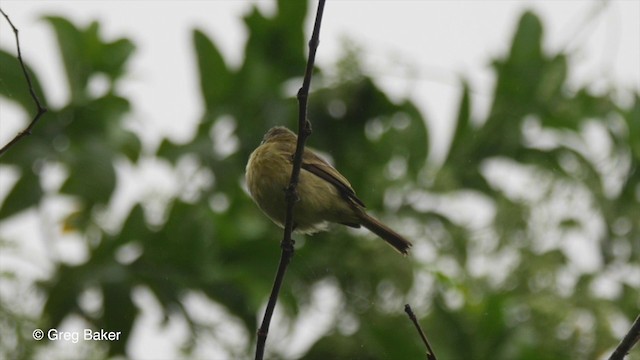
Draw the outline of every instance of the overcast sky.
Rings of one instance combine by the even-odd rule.
[[[613,83],[626,88],[640,88],[640,0],[610,1],[601,15],[592,15],[603,5],[601,1],[341,1],[327,2],[317,63],[328,70],[340,53],[342,39],[348,37],[363,47],[363,63],[381,85],[397,98],[409,96],[414,99],[434,129],[432,145],[437,157],[441,157],[447,144],[443,135],[450,130],[460,92],[458,79],[462,76],[470,80],[475,95],[476,113],[481,114],[489,100],[493,83],[493,75],[488,65],[492,58],[505,53],[520,14],[526,9],[532,9],[543,18],[545,29],[545,48],[550,51],[567,48],[576,53],[571,75],[572,83],[604,86]],[[168,134],[180,140],[190,135],[184,123],[195,123],[202,111],[190,30],[196,27],[208,34],[222,50],[228,64],[237,65],[241,62],[246,34],[241,18],[254,4],[268,14],[275,12],[274,1],[20,1],[4,0],[2,6],[20,29],[24,57],[35,67],[54,106],[63,105],[68,97],[61,63],[52,31],[40,18],[43,14],[59,14],[70,18],[76,23],[85,25],[96,18],[101,22],[103,35],[109,40],[125,36],[131,38],[137,47],[121,89],[134,105],[133,118],[146,124],[146,132],[153,139]],[[3,100],[3,125],[0,131],[0,142],[4,143],[16,130],[9,108]],[[3,49],[14,49],[12,34],[2,20],[0,42]],[[309,16],[306,31],[310,34],[312,24]]]
[[[432,128],[432,144],[436,159],[443,156],[447,143],[445,135],[450,131],[461,89],[458,82],[461,76],[469,79],[473,90],[476,115],[485,111],[493,87],[493,75],[489,67],[490,60],[506,52],[520,14],[526,9],[532,9],[543,18],[546,51],[569,49],[575,53],[570,80],[574,85],[590,84],[598,90],[612,85],[637,91],[640,87],[640,1],[610,1],[599,15],[592,15],[604,2],[593,1],[348,1],[327,1],[317,62],[320,67],[329,69],[340,54],[341,39],[348,36],[363,48],[362,59],[368,73],[395,98],[411,97],[427,117]],[[3,0],[1,6],[20,30],[23,57],[36,70],[53,108],[64,105],[68,98],[63,68],[51,29],[40,19],[42,15],[62,15],[83,26],[94,20],[100,20],[104,37],[109,41],[122,36],[132,39],[137,47],[120,90],[135,106],[130,120],[142,124],[151,143],[162,136],[185,140],[193,123],[200,117],[202,109],[191,37],[192,29],[196,27],[204,31],[221,49],[228,63],[236,67],[241,61],[247,35],[241,17],[255,4],[269,15],[274,11],[273,1],[23,1]],[[136,294],[136,303],[146,304],[144,315],[136,325],[131,341],[131,355],[138,358],[169,357],[175,353],[179,339],[187,334],[186,325],[173,318],[165,330],[151,331],[161,321],[161,312],[146,292]],[[0,144],[4,144],[23,126],[28,116],[16,111],[16,107],[0,98]],[[190,298],[193,311],[223,317],[223,311],[195,296]],[[5,21],[0,19],[0,48],[15,52],[14,38]],[[0,199],[9,191],[0,168]],[[294,351],[304,351],[306,340],[291,341]],[[307,38],[313,24],[307,21]],[[10,233],[4,232],[5,238],[12,238]]]

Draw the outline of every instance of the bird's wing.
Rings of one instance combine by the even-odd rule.
[[[305,150],[303,156],[302,169],[306,170],[330,183],[336,187],[342,195],[363,207],[365,207],[364,203],[357,197],[348,180],[333,167],[323,159],[310,151]]]

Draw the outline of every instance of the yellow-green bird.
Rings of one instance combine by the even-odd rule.
[[[356,228],[363,226],[377,235],[405,256],[412,244],[399,234],[366,213],[364,204],[356,195],[348,180],[326,161],[309,149],[305,147],[303,155],[299,181],[297,188],[299,200],[294,207],[294,231],[306,234],[327,230],[327,223],[337,223]],[[285,220],[286,204],[284,191],[289,184],[297,139],[296,134],[284,127],[273,127],[266,133],[261,144],[251,153],[246,169],[246,179],[248,188],[254,201],[273,222],[283,228]]]

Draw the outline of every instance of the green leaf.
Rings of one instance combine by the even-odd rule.
[[[91,276],[91,272],[87,272],[87,269],[83,266],[72,267],[65,265],[61,265],[55,269],[53,277],[39,285],[45,292],[47,296],[43,311],[48,323],[53,328],[57,328],[66,317],[78,309],[78,299],[86,283],[86,276]]]
[[[128,339],[131,333],[138,311],[132,300],[132,285],[129,281],[115,280],[113,281],[105,281],[102,285],[102,291],[104,308],[102,318],[103,322],[97,331],[106,331],[119,333],[119,340],[110,342],[109,351],[110,356],[125,354]]]
[[[306,14],[307,5],[306,1],[287,2],[285,6],[281,0],[276,16],[272,18],[265,18],[256,7],[250,14],[244,18],[249,32],[249,37],[245,51],[245,63],[243,67],[249,75],[270,77],[275,76],[282,78],[289,78],[299,76],[303,73],[306,61],[303,50],[305,42],[303,36],[305,32],[303,27]],[[260,79],[254,77],[254,81]]]
[[[471,101],[468,83],[464,82],[462,83],[463,89],[456,121],[456,127],[454,131],[452,141],[450,147],[447,161],[455,163],[459,162],[461,157],[466,151],[465,147],[472,146],[473,142],[469,139],[473,134],[473,129],[471,125]]]
[[[66,71],[73,102],[84,102],[88,97],[87,86],[91,76],[100,73],[107,75],[112,82],[121,76],[124,72],[124,66],[134,49],[134,45],[127,39],[119,39],[112,42],[106,42],[100,38],[98,22],[93,22],[85,29],[80,29],[65,18],[53,16],[49,16],[44,18],[52,25],[57,37]]]
[[[232,75],[229,71],[220,52],[204,33],[198,30],[194,30],[193,35],[193,40],[200,72],[200,84],[201,90],[207,109],[211,111],[218,107],[223,106],[229,95],[232,88]]]
[[[39,203],[43,195],[39,177],[31,171],[27,171],[23,173],[18,181],[5,199],[0,208],[0,219],[5,219],[15,214]]]
[[[0,94],[9,100],[14,101],[21,105],[28,115],[35,115],[37,108],[30,94],[27,81],[17,58],[4,50],[0,50]],[[41,87],[39,79],[37,75],[32,68],[25,64],[35,92],[43,106],[47,107],[47,102]]]
[[[636,164],[640,163],[640,94],[635,94],[634,98],[634,102],[632,106],[626,114],[624,114],[625,121],[626,121],[629,133],[628,138],[628,142],[631,148],[631,154],[634,159]]]
[[[521,17],[519,21],[510,52],[509,58],[511,62],[519,64],[529,63],[533,61],[536,61],[542,58],[542,36],[543,32],[542,28],[542,24],[540,20],[533,12],[527,11]]]
[[[106,146],[106,144],[97,139],[87,139],[87,141],[83,142],[80,150],[75,152],[69,156],[67,164],[69,167],[69,175],[62,187],[60,191],[64,193],[75,195],[84,201],[89,207],[96,203],[105,204],[108,202],[115,187],[116,181],[116,176],[112,161],[113,153]]]
[[[527,12],[521,17],[508,57],[504,60],[495,62],[494,66],[497,72],[497,78],[494,103],[486,126],[493,128],[501,125],[491,123],[500,120],[506,121],[503,126],[515,129],[521,117],[536,106],[535,100],[538,92],[539,82],[544,74],[543,70],[546,60],[542,51],[542,26],[540,20],[532,12]]]
[[[73,99],[82,99],[92,70],[90,63],[87,60],[87,56],[84,50],[85,41],[83,33],[68,20],[61,17],[53,17],[44,17],[52,26],[57,36],[67,76],[68,83]]]
[[[96,64],[96,72],[104,73],[113,80],[120,78],[125,72],[125,65],[129,58],[134,53],[135,48],[132,42],[127,39],[119,39],[112,42],[105,42],[101,48],[99,53],[95,54],[93,60]],[[98,34],[96,33],[96,38],[98,38]],[[97,32],[97,22],[96,24],[96,30]]]

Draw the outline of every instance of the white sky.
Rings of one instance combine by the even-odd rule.
[[[447,144],[446,137],[455,114],[460,88],[457,82],[461,75],[470,80],[476,96],[477,111],[482,112],[491,92],[493,74],[487,66],[491,59],[507,51],[519,14],[525,9],[534,9],[544,20],[546,49],[553,51],[562,48],[578,49],[571,79],[577,84],[590,83],[599,86],[614,83],[625,88],[640,88],[640,1],[612,1],[603,13],[586,26],[592,14],[603,2],[596,1],[329,1],[326,7],[317,64],[327,68],[338,58],[342,39],[347,36],[364,47],[363,61],[380,84],[397,97],[411,96],[428,118],[433,129],[432,140],[437,159],[441,157]],[[197,74],[191,40],[191,30],[198,26],[221,48],[229,64],[238,65],[242,58],[246,34],[241,18],[254,3],[270,14],[274,11],[274,1],[21,1],[4,0],[2,6],[20,29],[24,57],[35,66],[53,105],[63,105],[68,97],[62,67],[52,33],[47,25],[38,19],[44,14],[62,14],[83,25],[94,19],[100,19],[104,36],[109,40],[123,36],[131,38],[138,47],[129,66],[128,78],[121,84],[125,96],[131,98],[135,107],[134,119],[143,121],[147,133],[185,139],[189,134],[189,123],[193,124],[201,113],[200,95],[197,86]],[[10,107],[4,106],[6,118],[0,131],[0,142],[4,143],[18,129],[8,125],[15,116],[7,116]],[[12,32],[1,31],[0,44],[4,49],[14,49]],[[310,34],[312,24],[309,16],[307,30]],[[3,20],[2,29],[7,29]]]
[[[507,51],[518,18],[524,9],[532,9],[543,18],[545,33],[545,49],[552,51],[567,47],[575,52],[575,64],[570,75],[572,84],[592,84],[596,89],[612,85],[637,91],[640,87],[640,1],[610,1],[604,12],[592,19],[590,14],[603,3],[591,1],[327,1],[316,64],[327,69],[338,57],[342,38],[347,36],[363,47],[363,61],[367,69],[394,98],[411,97],[427,117],[432,127],[432,148],[437,159],[443,157],[461,89],[457,81],[461,76],[470,80],[476,99],[476,115],[485,112],[493,84],[493,75],[488,66],[491,59]],[[103,35],[109,40],[119,37],[130,37],[137,47],[122,85],[124,96],[132,100],[135,109],[131,119],[140,122],[152,141],[169,134],[176,139],[187,139],[192,129],[185,124],[195,124],[202,111],[190,30],[196,27],[207,33],[221,49],[228,63],[238,65],[242,58],[246,36],[241,17],[255,3],[266,12],[273,13],[273,1],[248,2],[242,1],[24,1],[4,0],[1,6],[20,30],[23,56],[36,70],[53,107],[63,106],[68,97],[63,69],[53,34],[40,17],[46,14],[56,14],[71,18],[75,23],[84,25],[95,19],[101,21]],[[186,327],[173,318],[168,330],[153,332],[160,319],[159,309],[144,291],[136,295],[136,302],[145,302],[147,311],[134,330],[131,353],[136,358],[170,357],[176,350],[176,338],[185,335]],[[0,144],[6,143],[23,125],[27,118],[4,99],[0,99]],[[13,35],[4,20],[0,18],[0,47],[13,52],[15,48]],[[0,168],[0,200],[8,190]],[[299,339],[297,351],[304,351],[304,341]],[[312,25],[310,17],[307,23],[307,39]]]

